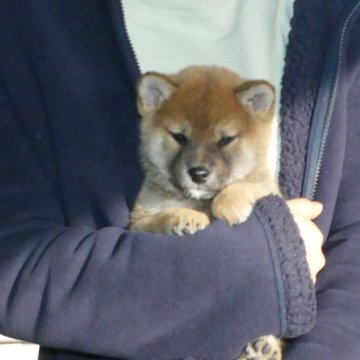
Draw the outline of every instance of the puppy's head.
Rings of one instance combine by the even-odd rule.
[[[138,108],[142,117],[141,128],[141,156],[146,173],[163,186],[179,189],[184,196],[199,199],[210,199],[229,183],[246,178],[265,164],[274,114],[274,88],[265,81],[247,81],[226,69],[213,67],[190,67],[174,75],[167,75],[151,72],[142,76],[138,84]]]

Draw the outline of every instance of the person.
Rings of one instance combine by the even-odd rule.
[[[238,357],[246,343],[262,335],[271,334],[291,339],[285,356],[287,360],[328,360],[359,357],[360,347],[357,340],[360,334],[359,235],[360,200],[359,131],[360,0],[301,0],[272,2],[272,11],[268,1],[223,0],[169,1],[134,0],[128,1],[108,0],[46,1],[3,0],[0,4],[0,307],[0,334],[41,344],[40,360],[123,359],[182,359],[230,360]],[[188,18],[192,14],[205,21],[200,12],[209,6],[222,19],[222,10],[232,6],[243,6],[244,13],[227,12],[233,24],[264,25],[256,38],[271,40],[276,28],[279,42],[256,49],[256,57],[271,76],[274,69],[279,92],[280,133],[278,178],[284,197],[270,196],[259,201],[245,224],[231,227],[217,220],[207,229],[194,235],[178,237],[128,231],[129,214],[143,177],[137,155],[138,115],[136,109],[136,84],[141,69],[151,65],[150,60],[162,65],[195,54],[194,48],[185,52],[185,40],[166,59],[158,55],[170,45],[160,42],[150,43],[153,35],[147,26],[142,33],[138,23],[150,24],[136,9],[145,8],[161,15],[166,4],[201,7],[185,13],[183,8],[175,18],[163,18],[164,23],[151,23],[157,29],[167,22],[161,36],[170,37],[178,19],[194,38],[195,50],[206,48],[207,34],[219,34],[229,22],[220,20],[197,34],[202,36],[202,44],[197,43]],[[258,44],[251,31],[242,32],[244,42],[232,42],[225,56],[252,68],[250,53],[242,51],[243,46]],[[274,11],[283,21],[281,27],[271,27]],[[262,22],[246,21],[245,15],[260,15]],[[320,274],[325,261],[321,249],[322,236],[327,264]],[[144,59],[139,49],[152,56]],[[226,40],[220,35],[213,44]],[[255,11],[244,12],[256,3]],[[236,26],[228,29],[234,35]],[[285,61],[278,57],[283,52]]]

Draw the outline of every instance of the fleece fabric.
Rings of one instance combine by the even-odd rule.
[[[360,294],[358,279],[360,193],[358,156],[359,112],[359,1],[340,1],[296,0],[283,80],[281,133],[282,137],[280,184],[286,197],[302,195],[309,166],[315,161],[308,140],[321,126],[323,116],[313,117],[320,105],[328,104],[326,132],[314,196],[324,202],[325,210],[318,223],[325,234],[328,266],[319,277],[317,319],[315,293],[306,263],[303,244],[283,198],[273,196],[260,201],[248,221],[240,226],[230,227],[217,220],[206,230],[195,235],[178,238],[128,231],[129,214],[142,180],[137,152],[139,119],[135,103],[135,87],[140,73],[125,31],[124,17],[118,0],[37,1],[3,0],[0,6],[0,333],[41,344],[40,360],[131,359],[182,359],[231,360],[238,356],[247,342],[263,334],[271,334],[296,339],[289,345],[288,359],[331,360],[356,357],[359,352]]]

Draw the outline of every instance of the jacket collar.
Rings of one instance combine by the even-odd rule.
[[[281,118],[280,130],[282,142],[280,160],[280,168],[279,181],[282,192],[287,199],[301,196],[306,163],[306,152],[310,128],[312,124],[312,118],[315,105],[317,92],[320,84],[322,72],[333,29],[339,14],[344,6],[344,0],[329,0],[325,2],[320,0],[296,0],[294,6],[294,14],[291,24],[292,28],[290,32],[285,64],[284,75],[282,81],[281,106],[280,112]]]
[[[134,50],[133,50],[129,41],[126,27],[124,19],[124,14],[122,6],[121,0],[109,0],[108,3],[109,10],[112,23],[116,39],[117,42],[123,54],[127,69],[130,75],[131,80],[134,85],[134,88],[140,76],[140,71]]]

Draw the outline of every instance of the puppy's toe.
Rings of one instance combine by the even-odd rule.
[[[178,236],[194,234],[196,232],[205,229],[210,223],[208,215],[204,213],[195,210],[189,209],[186,209],[179,211],[168,218],[167,225],[167,233]]]

